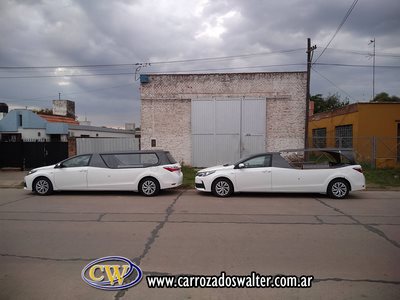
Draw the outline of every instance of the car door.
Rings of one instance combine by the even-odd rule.
[[[67,160],[57,165],[54,172],[54,180],[56,188],[62,190],[82,190],[87,189],[87,176],[88,166],[91,156],[92,155],[80,155]]]
[[[272,168],[272,190],[278,192],[322,192],[326,190],[326,188],[324,185],[332,171],[329,169],[306,169],[284,168]]]
[[[238,191],[261,192],[271,191],[271,155],[266,154],[250,158],[238,164],[235,168],[235,177],[236,183],[235,190]]]
[[[150,157],[154,160],[153,164],[158,162],[158,157],[153,153],[144,154],[136,153],[117,153],[113,154],[101,154],[100,156],[107,167],[103,168],[90,168],[88,175],[88,189],[95,190],[137,190],[138,180],[143,177],[142,174],[147,170],[147,165],[144,161],[146,157]]]

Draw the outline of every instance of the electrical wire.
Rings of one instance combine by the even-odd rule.
[[[351,6],[348,10],[346,14],[339,25],[334,34],[329,41],[323,50],[315,60],[314,62],[317,62],[318,60],[324,53],[331,43],[342,27],[350,15],[356,5],[358,1],[359,0],[354,0]]]
[[[247,54],[227,56],[214,57],[204,58],[190,59],[180,60],[162,61],[158,61],[143,63],[135,63],[113,64],[104,64],[82,65],[69,65],[47,66],[0,66],[0,69],[7,70],[40,69],[60,69],[91,68],[98,68],[121,67],[132,67],[141,65],[145,64],[150,65],[164,64],[183,63],[190,62],[209,61],[230,60],[240,58],[246,58],[250,57],[270,55],[277,54],[282,54],[300,51],[306,48],[296,48],[298,49],[276,50],[278,51],[263,52]]]
[[[354,101],[355,101],[354,97],[353,97],[348,93],[341,88],[328,78],[315,69],[316,68],[311,67],[311,69],[315,72],[321,77],[326,80],[334,86],[345,94],[351,99]]]
[[[354,64],[350,64],[332,63],[314,63],[314,65],[323,66],[330,66],[349,67],[354,67],[367,68],[371,68],[374,66],[370,65]],[[391,68],[395,69],[400,68],[400,66],[398,65],[375,65],[375,68]]]
[[[150,74],[166,74],[168,73],[173,74],[180,73],[201,72],[216,71],[233,70],[237,70],[263,68],[277,67],[296,66],[306,66],[306,63],[291,63],[289,64],[284,64],[262,65],[253,66],[235,67],[216,68],[194,69],[176,70],[154,71],[147,72]],[[75,74],[53,75],[39,75],[17,76],[0,76],[0,79],[16,79],[51,78],[78,77],[110,76],[133,75],[136,73],[134,72],[122,72],[118,73],[104,73],[82,74]],[[329,63],[315,63],[312,65],[321,66],[331,66],[344,67],[367,68],[371,68],[371,65],[353,64]],[[381,68],[396,69],[400,68],[400,66],[396,65],[376,65],[375,68]]]
[[[170,71],[172,70],[160,71],[153,71],[148,73],[156,74],[159,73],[161,74],[168,73],[178,73],[201,72],[213,71],[234,70],[248,69],[261,68],[279,67],[292,66],[305,66],[305,63],[294,63],[292,64],[285,64],[263,65],[254,66],[236,67],[216,68],[200,69],[180,70]],[[79,77],[102,76],[109,76],[130,75],[134,75],[136,72],[122,72],[120,73],[108,73],[86,74],[76,74],[54,75],[39,75],[17,76],[0,76],[0,79],[22,79],[43,78],[54,78],[75,77]]]
[[[9,102],[30,101],[50,101],[54,99],[54,97],[52,94],[51,96],[35,97],[36,98],[24,99],[18,99],[12,98],[0,97],[0,99],[5,100]],[[134,84],[132,83],[128,83],[130,84],[126,84],[109,87],[96,89],[87,91],[79,92],[75,92],[63,93],[63,95],[75,95],[82,94],[91,93],[104,90],[108,90],[121,87],[127,86],[131,86]],[[44,98],[51,98],[49,99],[42,99]]]
[[[333,48],[328,48],[328,50],[332,50],[351,54],[355,54],[365,56],[371,56],[374,55],[370,52],[369,51],[345,49]],[[375,56],[388,57],[396,58],[400,58],[400,54],[384,52],[380,52],[380,53],[375,54]]]

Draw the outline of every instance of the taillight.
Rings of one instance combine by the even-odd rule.
[[[174,167],[176,166],[172,167],[165,167],[163,168],[171,172],[178,172],[182,169],[179,167]]]
[[[353,169],[361,173],[363,173],[363,171],[361,167],[357,167],[353,168]]]

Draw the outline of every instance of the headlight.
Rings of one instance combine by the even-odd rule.
[[[199,172],[198,171],[197,176],[202,177],[204,177],[212,174],[216,172],[214,171],[207,171],[205,172]]]
[[[27,175],[30,175],[38,171],[36,170],[32,170],[30,171],[29,171]]]

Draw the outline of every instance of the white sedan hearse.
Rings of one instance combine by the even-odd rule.
[[[25,178],[25,189],[31,190],[40,195],[46,195],[58,190],[77,190],[81,191],[90,190],[102,190],[137,191],[146,196],[154,196],[158,194],[161,189],[165,189],[177,187],[182,184],[183,175],[181,171],[181,167],[174,159],[169,152],[160,150],[154,151],[141,151],[106,153],[97,153],[78,155],[51,166],[42,167],[31,170]]]
[[[352,149],[295,149],[271,153],[256,154],[241,160],[234,164],[229,164],[207,168],[198,171],[195,180],[195,186],[198,191],[210,192],[219,197],[227,197],[236,192],[291,192],[324,193],[333,198],[345,198],[349,192],[365,189],[365,179],[361,166],[355,163]]]

